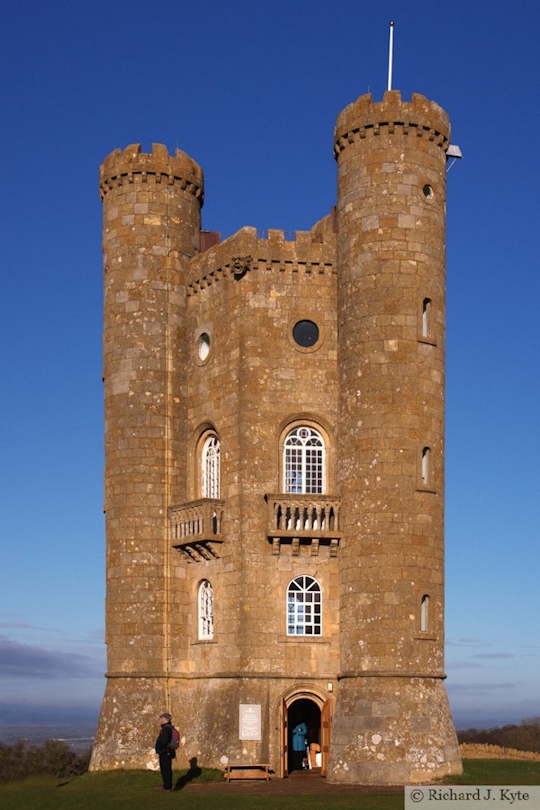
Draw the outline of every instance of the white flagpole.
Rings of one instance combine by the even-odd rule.
[[[394,22],[390,21],[389,52],[388,75],[388,90],[392,90],[392,79],[393,57],[393,38]]]

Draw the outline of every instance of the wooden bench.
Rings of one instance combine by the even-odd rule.
[[[246,780],[250,779],[254,779],[258,780],[263,779],[269,782],[270,778],[270,768],[269,764],[230,763],[226,766],[225,779],[229,782],[231,780],[242,779]]]

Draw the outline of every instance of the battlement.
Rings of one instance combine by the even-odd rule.
[[[429,139],[446,151],[450,143],[450,125],[448,117],[441,107],[421,94],[413,93],[411,102],[403,102],[399,90],[385,91],[383,102],[373,102],[371,93],[363,95],[345,108],[337,118],[334,139],[334,154],[336,158],[350,143],[360,139],[379,135],[384,128],[390,134],[401,132],[405,135],[411,134]]]
[[[151,182],[171,185],[178,184],[203,204],[204,184],[202,168],[184,152],[176,148],[175,155],[169,155],[167,147],[161,144],[152,144],[152,153],[142,153],[140,144],[133,144],[122,150],[118,148],[106,157],[100,168],[100,195],[102,200],[109,190],[120,185],[138,182],[146,183]]]
[[[189,268],[190,280],[188,287],[188,295],[192,295],[228,276],[238,279],[251,270],[266,268],[282,271],[289,269],[293,272],[318,273],[322,274],[335,272],[336,235],[331,226],[331,215],[317,224],[309,231],[296,231],[292,233],[277,229],[271,229],[262,232],[253,227],[244,227],[227,239],[193,258]]]

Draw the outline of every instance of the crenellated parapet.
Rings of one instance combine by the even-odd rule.
[[[294,273],[317,274],[335,274],[336,235],[330,227],[324,227],[319,223],[310,231],[299,231],[289,234],[279,229],[272,229],[262,232],[252,227],[244,227],[232,236],[197,256],[191,261],[189,269],[190,280],[187,286],[187,295],[191,296],[223,279],[231,277],[238,281],[247,273],[254,270],[272,270],[282,272],[289,270]]]
[[[336,157],[350,144],[358,140],[378,136],[384,131],[391,135],[397,132],[414,137],[425,138],[436,143],[446,152],[450,143],[450,123],[445,111],[436,103],[417,93],[413,93],[411,102],[403,102],[399,91],[393,90],[385,92],[383,102],[372,102],[372,94],[365,94],[346,107],[338,117],[334,137],[334,153]]]
[[[151,183],[167,185],[178,185],[197,199],[202,208],[204,193],[204,181],[202,168],[184,152],[177,149],[174,155],[169,155],[167,147],[161,144],[152,144],[152,153],[142,153],[140,144],[133,144],[123,150],[117,149],[106,158],[100,168],[100,194],[102,201],[109,190],[125,184],[140,183]]]

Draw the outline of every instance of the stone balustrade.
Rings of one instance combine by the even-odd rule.
[[[186,555],[190,561],[204,559],[219,557],[215,545],[223,542],[221,527],[224,509],[224,501],[216,499],[204,498],[169,509],[170,534],[172,545]]]
[[[338,496],[306,494],[269,494],[265,496],[268,504],[268,523],[267,534],[269,539],[273,544],[274,553],[279,555],[281,544],[291,544],[293,554],[298,554],[300,545],[311,545],[311,554],[318,554],[320,544],[330,546],[330,556],[336,556],[341,534],[339,530],[339,515],[341,502]]]

